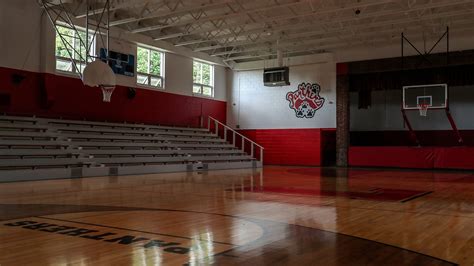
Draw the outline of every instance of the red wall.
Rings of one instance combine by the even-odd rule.
[[[410,146],[416,144],[410,139],[409,130],[401,131],[351,131],[350,136],[351,146]],[[455,133],[451,130],[419,130],[415,132],[420,142],[421,146],[441,146],[446,147],[455,146],[459,146]],[[474,146],[474,130],[460,130],[460,133],[463,138],[465,146]]]
[[[380,167],[412,168],[429,169],[474,169],[474,147],[395,147],[351,147],[349,151],[349,166]]]
[[[433,152],[433,148],[400,147],[399,147],[350,147],[349,152],[349,166],[389,167],[416,168],[433,168],[434,165],[433,160],[434,157]]]
[[[79,79],[50,74],[36,73],[4,68],[0,68],[0,95],[9,94],[12,102],[8,105],[0,105],[0,112],[21,115],[34,115],[52,117],[62,117],[74,119],[81,119],[136,122],[169,125],[198,126],[200,115],[206,117],[210,115],[221,121],[226,122],[226,102],[144,89],[137,89],[135,99],[127,99],[128,87],[118,86],[113,93],[111,103],[102,103],[102,91],[98,88],[85,87]],[[12,77],[14,73],[23,75],[25,79],[18,85],[12,84]]]
[[[321,166],[323,159],[323,133],[324,129],[256,129],[252,130],[240,130],[239,132],[261,145],[265,148],[264,155],[264,164],[271,165],[293,165],[316,166]]]
[[[321,134],[322,152],[321,150],[322,158],[322,165],[325,166],[332,166],[336,165],[336,129],[321,129]]]

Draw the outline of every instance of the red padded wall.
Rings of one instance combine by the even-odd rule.
[[[316,166],[320,166],[322,161],[321,154],[322,149],[321,140],[321,129],[256,129],[252,130],[240,130],[239,132],[261,145],[265,148],[264,155],[264,164],[271,165],[293,165]]]
[[[410,139],[409,130],[397,131],[393,131],[353,131],[350,133],[351,145],[354,146],[410,146],[416,144]],[[457,146],[459,145],[455,133],[451,130],[417,130],[415,132],[422,146],[441,146],[446,147]],[[460,130],[460,133],[463,138],[465,146],[474,146],[474,130]]]
[[[381,167],[410,168],[431,169],[474,169],[474,147],[398,147],[392,146],[380,147],[351,147],[349,151],[349,166]]]
[[[434,165],[435,168],[456,169],[474,169],[474,147],[452,147],[448,148],[437,148],[436,153],[437,153],[435,158]]]
[[[336,165],[336,129],[321,129],[321,156],[322,154],[321,162],[323,166],[332,166]]]
[[[420,168],[424,168],[426,169],[434,167],[434,152],[433,148],[400,147],[350,147],[349,152],[349,166],[361,166],[384,167]]]
[[[24,115],[33,115],[79,119],[138,122],[172,125],[199,126],[199,116],[206,116],[210,115],[221,121],[226,122],[226,102],[215,100],[174,94],[165,92],[143,89],[137,89],[136,97],[132,100],[127,98],[127,87],[117,86],[113,94],[111,103],[102,103],[102,91],[98,88],[85,87],[80,80],[76,78],[47,74],[29,72],[5,68],[0,68],[0,93],[10,94],[12,103],[8,106],[0,106],[0,111],[11,114]],[[18,85],[11,83],[11,76],[15,73],[24,75],[25,79]]]

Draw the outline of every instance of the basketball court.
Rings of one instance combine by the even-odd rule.
[[[0,117],[0,265],[421,265],[474,265],[474,51],[474,1],[468,0],[211,0],[127,0],[19,0],[0,2]]]

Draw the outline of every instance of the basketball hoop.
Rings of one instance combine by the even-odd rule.
[[[419,104],[418,107],[420,115],[421,116],[426,117],[427,115],[429,105],[427,104]]]
[[[103,102],[111,102],[111,97],[113,93],[114,89],[115,91],[115,86],[112,86],[100,85],[101,91],[102,89],[103,98]]]
[[[90,63],[86,66],[84,70],[82,79],[84,84],[91,87],[100,87],[102,91],[103,95],[103,102],[110,102],[112,94],[115,88],[116,82],[115,74],[109,66],[105,63],[100,60],[97,60]]]

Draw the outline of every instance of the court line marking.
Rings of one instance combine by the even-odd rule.
[[[240,245],[237,245],[229,243],[218,241],[213,241],[197,239],[189,237],[179,236],[168,234],[158,233],[146,231],[117,227],[104,225],[91,223],[74,221],[70,220],[56,218],[52,218],[41,216],[32,216],[35,218],[57,221],[73,223],[92,226],[100,227],[119,230],[126,231],[137,232],[146,234],[150,234],[164,236],[178,238],[192,240],[196,240],[200,241],[216,243],[217,244],[226,245],[234,247],[240,247]]]
[[[401,201],[401,203],[405,203],[409,201],[415,200],[416,199],[427,195],[433,193],[433,191],[427,191],[427,192],[416,195],[413,196],[405,199]]]
[[[268,222],[278,224],[289,225],[317,230],[330,233],[343,235],[345,236],[363,240],[380,244],[404,250],[432,258],[436,260],[445,262],[449,263],[453,265],[459,265],[458,263],[452,262],[442,258],[433,256],[431,255],[414,250],[408,249],[404,247],[386,243],[345,233],[340,232],[336,232],[325,229],[316,228],[312,227],[288,223],[259,218],[252,218],[250,217],[233,215],[208,212],[197,211],[187,210],[165,209],[144,209],[150,211],[160,211],[183,212],[205,214],[237,218],[253,222],[259,224],[259,222]],[[61,221],[75,223],[80,224],[83,222],[77,222],[58,219],[39,216],[31,216],[42,219],[57,220]],[[227,251],[215,254],[214,256],[224,253],[230,252],[236,248],[244,246],[239,245],[227,244],[229,245],[233,245],[234,247]],[[126,229],[116,227],[120,230],[125,230],[147,233],[152,234],[161,235],[157,233]],[[95,226],[107,228],[108,226],[89,224]],[[192,239],[187,237],[179,237],[177,238]],[[19,220],[17,219],[13,219],[9,221]],[[114,228],[113,226],[108,228]],[[265,235],[266,230],[264,230]]]
[[[103,216],[104,214],[104,212],[108,212],[106,213],[111,214],[120,213],[124,211],[125,210],[119,210],[121,211],[96,211],[86,212],[88,211],[73,213],[65,213],[53,214],[49,215],[49,214],[46,216],[53,216],[62,215],[75,214],[84,213],[84,216],[82,216],[70,217],[70,219],[74,218],[75,219],[79,219],[90,218],[98,216]],[[85,213],[90,213],[93,212],[101,212],[101,214],[94,214],[88,215]],[[49,218],[53,218],[55,217],[51,217]]]
[[[257,190],[247,190],[252,187],[247,186],[242,189],[231,189],[233,188],[226,189],[226,191],[239,193],[243,192],[248,193],[264,194],[277,195],[296,196],[308,198],[321,198],[325,197],[340,198],[345,198],[350,199],[367,201],[376,202],[381,202],[394,203],[398,202],[403,203],[410,200],[432,193],[434,191],[415,191],[421,193],[415,194],[412,196],[396,200],[392,200],[380,199],[381,200],[373,199],[369,199],[356,196],[343,195],[341,196],[336,194],[340,192],[342,193],[346,192],[351,193],[363,193],[369,195],[375,195],[379,193],[390,189],[384,188],[368,188],[368,190],[348,191],[341,191],[333,190],[335,191],[326,190],[322,190],[318,191],[314,190],[315,193],[319,193],[321,194],[299,194],[291,192],[262,191]],[[325,195],[321,193],[335,193],[334,195]],[[404,190],[407,191],[414,191],[412,190]]]

